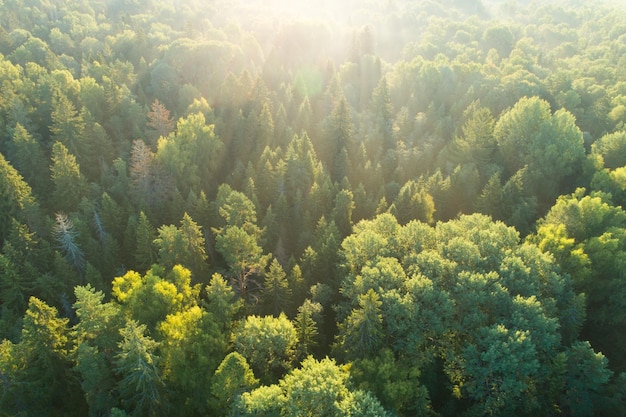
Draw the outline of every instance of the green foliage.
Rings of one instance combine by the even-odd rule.
[[[203,184],[211,183],[212,178],[220,164],[222,142],[215,134],[213,125],[207,125],[203,113],[196,113],[180,119],[177,123],[175,133],[170,134],[167,138],[163,137],[159,140],[157,147],[156,158],[174,177],[183,195],[186,195],[189,190],[199,190],[202,183],[204,188],[209,188]]]
[[[116,381],[113,370],[113,353],[116,349],[120,339],[119,329],[124,325],[119,306],[111,302],[103,303],[104,294],[87,285],[86,287],[79,286],[75,288],[76,301],[74,305],[76,316],[79,321],[73,328],[73,337],[77,347],[75,353],[75,369],[81,377],[81,385],[87,403],[89,407],[89,416],[96,416],[109,411],[118,402],[113,393]]]
[[[623,296],[620,282],[625,258],[626,238],[623,233],[626,217],[622,209],[612,205],[609,197],[600,193],[585,196],[585,189],[579,189],[573,195],[560,197],[542,221],[536,236],[530,238],[537,240],[542,248],[554,254],[563,269],[573,277],[576,290],[586,294],[588,317],[581,333],[606,354],[618,369],[622,369],[624,362],[624,352],[615,341],[615,335],[608,337],[611,328],[625,319],[621,313]],[[549,233],[556,229],[557,233]]]
[[[219,412],[230,409],[233,404],[237,403],[241,395],[258,387],[259,381],[255,377],[246,360],[242,355],[236,352],[232,352],[225,357],[216,370],[211,388],[212,398],[208,401],[212,405],[212,409]]]
[[[615,133],[604,135],[593,143],[591,147],[591,154],[601,156],[602,158],[603,167],[614,170],[621,167],[626,166],[626,159],[624,156],[626,153],[626,132],[615,132]]]
[[[319,302],[313,302],[307,298],[304,303],[298,308],[298,313],[294,320],[294,326],[297,332],[298,342],[296,350],[296,357],[299,359],[303,359],[309,356],[317,345],[318,331],[318,321],[321,321],[321,315],[323,308]]]
[[[204,236],[200,227],[186,212],[181,220],[179,229],[173,225],[159,227],[158,236],[153,242],[158,249],[158,263],[162,266],[169,269],[175,265],[180,264],[190,269],[196,277],[200,278],[206,269],[206,262],[207,257],[206,253]],[[143,250],[148,251],[149,247]]]
[[[158,330],[161,337],[162,377],[167,386],[174,390],[169,399],[171,406],[181,415],[186,415],[192,411],[201,414],[207,412],[205,401],[211,394],[210,376],[217,367],[226,350],[227,341],[225,336],[211,314],[196,305],[187,310],[168,315],[164,321],[160,323]]]
[[[180,265],[174,266],[171,271],[167,273],[161,268],[155,265],[143,275],[131,270],[122,276],[114,278],[113,283],[112,294],[123,307],[124,311],[132,318],[147,326],[151,330],[155,329],[158,322],[163,321],[167,315],[182,311],[197,304],[198,300],[199,286],[191,286],[191,272]]]
[[[268,386],[262,386],[248,393],[243,393],[236,403],[234,409],[230,415],[235,416],[242,415],[240,416],[271,417],[278,417],[282,416],[282,409],[285,401],[281,394],[281,388],[277,385],[272,385]]]
[[[233,349],[245,357],[254,371],[262,380],[276,382],[283,372],[291,368],[291,362],[294,358],[295,350],[298,339],[297,333],[292,323],[283,313],[277,317],[267,316],[263,317],[255,316],[249,316],[236,327],[233,332]]]
[[[399,223],[403,225],[412,220],[417,220],[428,223],[432,222],[435,209],[433,198],[429,195],[425,189],[418,184],[412,181],[408,181],[402,187],[393,203],[393,208],[389,211],[393,211]]]
[[[332,360],[328,358],[318,361],[310,357],[302,362],[301,368],[293,370],[282,379],[278,384],[269,386],[262,386],[248,393],[244,393],[235,405],[235,414],[249,416],[387,416],[388,414],[374,397],[362,391],[352,391],[348,386],[349,371],[344,367],[339,366]]]
[[[80,388],[69,382],[68,375],[70,364],[70,338],[67,318],[59,318],[57,309],[34,297],[30,297],[24,318],[20,343],[14,344],[6,340],[2,344],[2,371],[5,383],[5,393],[2,400],[2,411],[11,414],[39,414],[46,413],[50,410],[60,414],[67,412],[74,407],[82,409],[80,394]]]
[[[477,338],[478,345],[469,344],[463,351],[462,372],[470,376],[462,385],[471,401],[477,403],[471,411],[481,415],[508,413],[516,413],[518,408],[522,403],[521,399],[526,396],[530,388],[532,378],[538,373],[539,363],[535,357],[533,346],[529,338],[529,332],[519,331],[511,331],[502,325],[495,325],[488,328],[482,328]]]
[[[584,154],[582,131],[576,126],[573,115],[562,109],[551,114],[549,103],[534,96],[534,98],[524,98],[517,102],[513,108],[501,116],[495,126],[494,133],[498,146],[499,153],[503,159],[507,171],[513,174],[522,168],[527,167],[530,182],[526,186],[532,187],[533,194],[536,194],[541,202],[549,202],[558,195],[560,181],[575,171],[575,167],[581,160]]]
[[[216,238],[216,248],[224,258],[232,274],[232,280],[236,290],[242,299],[248,301],[250,297],[254,297],[253,291],[258,284],[254,280],[254,275],[259,274],[263,271],[271,255],[263,255],[263,250],[255,237],[247,233],[245,229],[237,226],[226,226]]]
[[[346,349],[349,357],[368,357],[377,353],[377,350],[381,348],[383,339],[382,320],[382,316],[380,312],[381,302],[378,295],[372,288],[363,295],[359,296],[358,300],[359,308],[353,310],[346,320],[345,326],[340,329],[340,342]]]
[[[77,344],[85,343],[92,346],[96,346],[103,351],[112,351],[116,345],[119,338],[118,330],[121,325],[121,316],[119,306],[111,302],[103,303],[104,295],[101,291],[97,291],[89,285],[86,286],[76,286],[75,291],[76,302],[73,304],[76,311],[76,316],[79,322],[74,326],[75,340]]]
[[[138,268],[142,270],[147,270],[157,259],[157,251],[153,241],[158,237],[156,231],[143,211],[140,211],[137,226],[135,233],[136,239],[134,256]]]
[[[77,245],[76,240],[78,235],[73,223],[64,213],[57,213],[55,217],[56,223],[53,229],[53,233],[59,249],[63,252],[65,258],[82,276],[85,266],[84,254],[81,248]]]
[[[133,416],[157,416],[163,413],[165,406],[162,402],[163,383],[157,367],[158,358],[155,354],[158,343],[145,335],[146,329],[145,325],[141,325],[131,319],[120,331],[122,338],[118,345],[119,351],[114,360],[116,374],[120,377],[117,387],[123,408]]]
[[[47,195],[47,188],[49,182],[47,172],[47,162],[43,147],[23,125],[17,123],[14,129],[12,140],[8,145],[9,152],[7,154],[15,167],[24,176],[24,180],[38,192]]]
[[[265,312],[277,316],[281,313],[285,313],[291,302],[292,291],[287,280],[287,275],[278,261],[275,258],[271,263],[268,270],[265,275],[264,281],[261,290],[260,300]]]
[[[580,298],[575,295],[569,276],[561,274],[552,257],[546,256],[535,246],[520,243],[516,230],[481,215],[462,216],[457,220],[437,224],[434,228],[415,221],[401,227],[389,213],[355,225],[355,233],[344,240],[342,253],[345,277],[340,290],[344,298],[338,307],[339,335],[335,348],[337,352],[354,361],[357,381],[380,396],[385,404],[400,412],[428,413],[429,401],[425,392],[404,398],[392,390],[400,390],[425,367],[443,360],[443,373],[454,386],[449,401],[468,401],[463,408],[478,415],[493,413],[532,413],[540,404],[554,402],[563,380],[556,382],[550,370],[553,356],[561,349],[562,333],[569,343],[576,338],[584,317]],[[409,373],[395,372],[385,375],[382,387],[374,388],[366,383],[374,377],[373,363],[383,367],[410,359],[414,361]],[[537,386],[548,386],[545,392],[535,391]]]
[[[25,182],[23,178],[4,157],[1,153],[0,156],[0,214],[0,235],[4,241],[11,225],[11,218],[19,218],[17,219],[27,218],[27,212],[36,204],[29,185]]]
[[[399,415],[413,415],[424,416],[429,415],[430,403],[427,389],[419,382],[420,370],[411,364],[396,360],[391,350],[385,349],[372,358],[359,359],[353,362],[350,371],[352,379],[357,387],[362,390],[374,394],[388,410],[393,410]]]
[[[52,145],[52,153],[51,178],[54,185],[54,192],[52,196],[54,208],[59,211],[71,212],[76,210],[81,199],[87,192],[87,181],[81,173],[75,157],[62,143],[57,141]]]
[[[52,122],[50,129],[52,136],[52,140],[63,144],[72,155],[82,155],[85,150],[82,141],[84,141],[85,126],[82,117],[78,114],[71,101],[63,94],[59,93],[53,97],[51,118]]]
[[[596,406],[603,399],[599,398],[602,385],[606,384],[613,373],[607,368],[607,359],[600,353],[595,353],[588,342],[577,341],[569,348],[565,372],[566,380],[565,395],[561,400],[564,411],[569,413],[574,416],[594,415],[594,410],[599,407]]]
[[[431,2],[302,2],[232,1],[224,8],[219,3],[162,1],[52,2],[6,0],[0,8],[0,298],[0,415],[279,415],[442,415],[623,415],[625,351],[626,298],[622,282],[626,263],[626,140],[626,55],[623,8],[604,2],[556,5],[513,1],[497,5],[474,1]]]

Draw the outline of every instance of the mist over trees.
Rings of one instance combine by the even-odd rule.
[[[626,7],[618,2],[326,0],[177,1],[129,0],[80,1],[4,0],[0,16],[0,415],[23,416],[613,416],[626,414],[626,284]]]

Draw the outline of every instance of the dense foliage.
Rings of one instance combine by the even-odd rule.
[[[626,8],[617,2],[438,1],[301,1],[3,0],[0,15],[0,416],[563,416],[622,415],[626,413],[626,192]]]

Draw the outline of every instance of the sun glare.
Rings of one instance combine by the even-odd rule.
[[[335,21],[345,18],[345,13],[340,12],[344,8],[343,2],[339,1],[317,0],[319,1],[307,0],[265,0],[261,1],[252,1],[248,3],[249,7],[255,7],[259,17],[269,17],[283,21],[308,21],[312,20],[321,21]]]
[[[263,2],[268,11],[278,17],[303,19],[316,18],[322,17],[330,11],[319,2],[315,2],[308,0],[269,0],[271,1]]]

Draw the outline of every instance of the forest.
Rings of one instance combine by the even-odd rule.
[[[435,0],[0,0],[0,416],[133,417],[186,416],[289,417],[626,416],[626,205],[626,4],[618,1]]]

